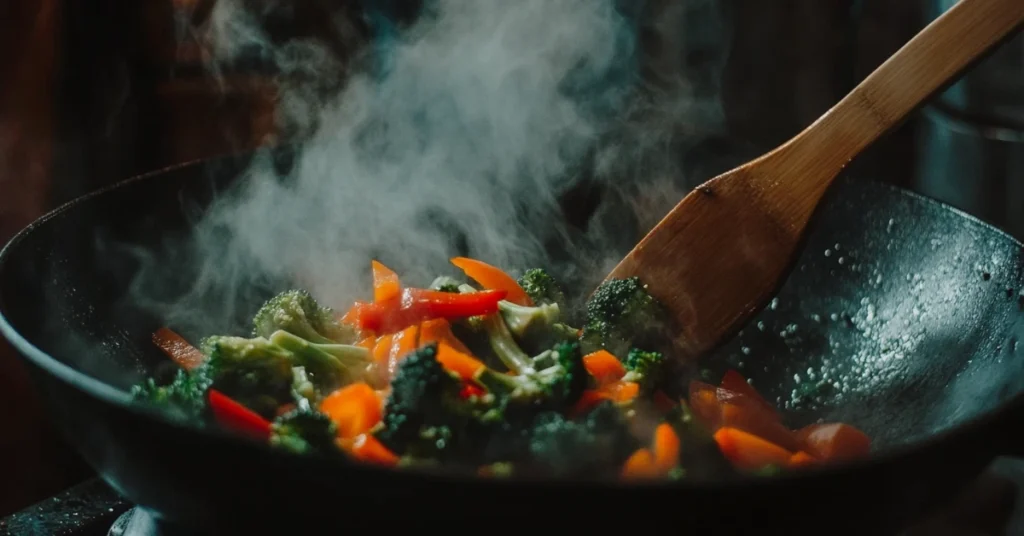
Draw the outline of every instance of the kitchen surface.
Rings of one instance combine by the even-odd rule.
[[[180,163],[272,145],[302,142],[312,127],[283,112],[282,89],[329,93],[344,83],[344,78],[319,79],[261,50],[240,48],[228,63],[206,37],[231,26],[217,0],[99,0],[87,3],[64,0],[7,0],[0,8],[0,244],[45,212],[83,194],[133,176]],[[924,25],[956,0],[901,1],[879,0],[647,0],[636,16],[640,47],[638,70],[650,86],[687,94],[688,106],[675,109],[663,128],[679,159],[658,172],[677,174],[682,191],[782,143],[819,116]],[[850,165],[848,175],[895,184],[944,201],[1024,240],[1024,36],[1017,35]],[[142,512],[103,485],[49,424],[43,400],[36,394],[23,361],[0,339],[0,406],[6,408],[0,455],[0,534],[175,534],[169,528],[158,532]],[[295,0],[258,11],[269,40],[277,44],[299,39],[313,40],[332,54],[331,65],[356,66],[377,61],[371,38],[384,39],[416,16],[416,2],[361,0]],[[977,494],[986,504],[974,509],[984,534],[1024,534],[1024,507],[1014,505],[1013,481],[1024,491],[1024,462],[1000,458],[991,472],[1003,478]],[[926,525],[914,534],[942,536],[941,530]]]

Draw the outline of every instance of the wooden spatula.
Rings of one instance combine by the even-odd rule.
[[[772,296],[791,264],[808,221],[827,188],[847,163],[987,50],[1019,28],[1024,18],[1024,0],[962,0],[923,30],[823,116],[791,140],[766,155],[704,183],[689,194],[614,268],[608,278],[640,277],[650,292],[668,308],[681,328],[680,345],[683,352],[695,356],[708,351],[733,332]]]

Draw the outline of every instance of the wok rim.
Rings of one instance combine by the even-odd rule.
[[[316,456],[286,453],[214,428],[201,428],[133,403],[130,394],[76,369],[37,347],[18,332],[6,317],[4,301],[0,295],[0,332],[25,359],[76,391],[101,403],[112,405],[142,419],[154,419],[180,433],[196,435],[227,442],[237,448],[260,449],[267,455],[288,463],[325,463],[338,468],[403,478],[425,478],[435,482],[503,487],[535,486],[576,488],[586,486],[596,491],[620,490],[701,491],[793,485],[812,480],[826,479],[879,465],[889,464],[983,430],[1002,419],[1024,401],[1024,392],[1016,393],[1007,401],[964,422],[919,440],[894,446],[860,459],[834,462],[782,473],[769,478],[752,475],[740,475],[736,478],[693,481],[683,480],[621,481],[516,477],[499,479],[466,476],[443,471],[430,471],[412,468],[392,469],[358,463],[341,463]],[[224,154],[209,158],[193,160],[157,169],[111,184],[68,201],[37,218],[11,237],[0,251],[0,278],[20,244],[38,228],[80,205],[112,192],[186,168],[199,167],[218,161],[256,154],[258,150]],[[948,204],[904,188],[872,179],[856,180],[926,205],[930,205],[955,215],[967,224],[978,227],[1014,246],[1024,255],[1024,243],[1000,228]],[[994,448],[993,458],[1010,453],[1004,448]]]

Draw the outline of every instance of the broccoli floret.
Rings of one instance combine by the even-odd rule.
[[[446,459],[470,453],[473,446],[486,439],[489,424],[498,418],[487,405],[461,398],[462,381],[445,370],[436,358],[436,343],[422,347],[409,355],[401,362],[391,383],[391,393],[385,403],[383,426],[375,435],[396,454],[422,459]]]
[[[134,400],[150,404],[167,412],[171,415],[186,420],[195,421],[204,415],[206,407],[206,394],[211,382],[208,376],[202,373],[191,374],[183,370],[178,370],[173,381],[169,385],[158,386],[154,380],[150,378],[132,388],[131,393]]]
[[[594,292],[586,306],[586,322],[583,329],[582,342],[587,353],[603,348],[615,355],[623,355],[632,345],[650,347],[646,344],[656,337],[660,338],[664,332],[665,315],[663,309],[636,276],[625,279],[610,279],[601,284]]]
[[[529,456],[533,469],[558,476],[593,476],[606,475],[618,468],[636,447],[637,443],[620,411],[609,401],[597,407],[583,420],[571,420],[556,412],[547,412],[537,415],[530,433]]]
[[[337,431],[335,423],[323,413],[306,408],[294,410],[274,420],[272,425],[271,446],[300,454],[316,453],[325,454],[340,453],[335,442]]]
[[[314,343],[350,343],[355,341],[356,335],[352,328],[337,321],[331,309],[321,305],[305,290],[289,290],[277,295],[266,302],[253,317],[254,336],[268,338],[276,331],[283,330]]]
[[[353,345],[313,343],[291,333],[282,330],[273,333],[269,338],[270,342],[293,354],[296,365],[303,366],[312,383],[323,391],[361,380],[371,359],[370,351],[365,348]]]
[[[521,340],[528,337],[536,337],[542,333],[552,329],[554,324],[558,321],[560,313],[559,306],[555,303],[538,305],[533,307],[517,305],[503,300],[498,305],[501,316],[510,332]]]
[[[550,304],[565,303],[565,294],[555,279],[543,269],[536,268],[528,270],[519,278],[518,283],[535,304]]]
[[[476,380],[504,401],[519,404],[525,403],[545,406],[564,407],[575,402],[586,388],[589,377],[582,360],[582,354],[577,343],[562,343],[553,350],[542,355],[544,359],[550,359],[554,365],[537,371],[530,371],[514,375],[503,374],[484,367],[478,372]]]
[[[271,416],[279,405],[292,400],[293,371],[294,357],[290,352],[261,337],[251,339],[229,336],[214,336],[203,340],[201,346],[210,359],[191,373],[207,377],[215,388],[262,415]]]
[[[429,288],[444,292],[457,293],[461,292],[459,288],[460,284],[457,280],[446,276],[440,276],[432,282]]]
[[[666,360],[663,353],[641,350],[633,347],[629,352],[624,363],[627,372],[623,380],[638,383],[641,387],[641,391],[645,393],[651,393],[664,382],[666,374]]]

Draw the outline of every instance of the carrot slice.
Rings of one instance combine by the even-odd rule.
[[[717,429],[721,424],[721,405],[718,398],[715,386],[695,380],[690,383],[688,396],[689,404],[696,418],[703,424],[712,430]]]
[[[616,381],[622,378],[626,373],[626,369],[618,359],[612,354],[605,350],[598,350],[583,357],[584,366],[600,385],[605,385]]]
[[[485,289],[504,290],[508,293],[504,300],[517,304],[527,306],[532,305],[532,301],[516,280],[498,268],[478,260],[462,257],[451,258],[451,263],[462,270],[469,278],[475,281]]]
[[[582,415],[586,413],[599,403],[605,400],[610,400],[616,403],[624,403],[629,402],[636,398],[639,393],[639,384],[634,382],[619,381],[596,389],[585,390],[570,412],[571,415],[576,416]]]
[[[387,359],[387,379],[393,377],[399,363],[404,357],[417,348],[419,325],[412,325],[393,335]]]
[[[485,365],[480,361],[470,355],[459,351],[444,342],[439,342],[437,345],[437,361],[448,370],[457,374],[463,379],[470,380],[476,377],[476,376]]]
[[[398,275],[388,267],[373,259],[371,262],[373,278],[374,298],[374,302],[382,302],[399,297],[401,289],[400,282]]]
[[[152,336],[152,341],[177,364],[181,367],[187,370],[191,370],[205,362],[206,356],[200,351],[175,332],[166,327],[161,327]]]
[[[804,451],[799,451],[792,455],[788,464],[793,467],[803,467],[816,464],[817,460],[813,457]]]
[[[634,452],[625,462],[621,473],[624,478],[653,478],[659,476],[660,472],[653,454],[649,449],[641,448]]]
[[[747,381],[740,373],[731,369],[726,372],[721,381],[720,387],[748,398],[762,405],[768,410],[778,419],[778,413],[776,407],[769,402],[752,386]]]
[[[816,457],[823,460],[842,460],[866,456],[870,452],[871,440],[865,433],[850,425],[841,423],[811,425],[797,431],[796,436],[807,452]]]
[[[721,409],[720,426],[736,428],[757,436],[791,451],[800,450],[801,446],[794,433],[775,419],[774,414],[766,411],[762,405],[745,397],[741,399],[735,399],[720,404]]]
[[[655,429],[653,451],[655,464],[661,471],[666,473],[671,470],[678,464],[681,444],[680,439],[673,428],[668,423],[662,423]]]
[[[714,438],[724,456],[728,459],[738,468],[746,470],[756,470],[768,465],[786,466],[792,457],[793,453],[769,441],[735,428],[723,427],[714,433]]]
[[[473,353],[452,333],[450,323],[444,317],[423,322],[420,327],[418,346],[423,346],[432,342],[443,342],[458,351],[464,354],[469,354]]]
[[[338,431],[338,436],[344,438],[353,438],[370,430],[381,420],[382,415],[381,402],[373,388],[365,383],[355,383],[339,389],[324,398],[320,405],[320,410],[336,423]]]
[[[350,441],[339,440],[339,445],[356,459],[360,461],[370,463],[387,466],[393,466],[398,463],[399,458],[370,434],[363,434]]]

